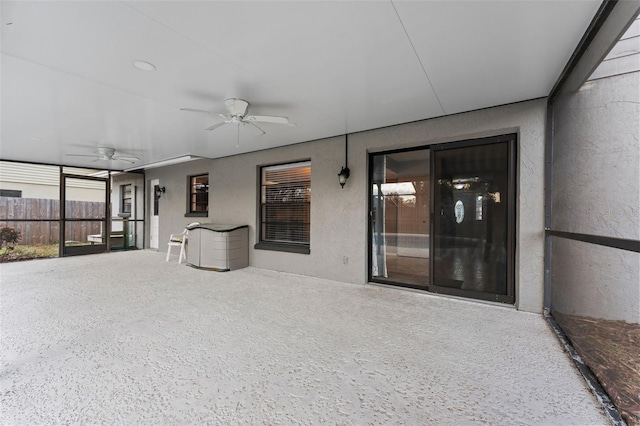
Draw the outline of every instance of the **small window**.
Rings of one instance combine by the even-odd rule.
[[[189,190],[188,211],[187,216],[208,216],[209,186],[208,174],[203,174],[201,175],[189,176]]]
[[[121,202],[120,209],[120,213],[132,213],[132,185],[130,184],[120,185]]]
[[[266,167],[261,167],[260,228],[260,240],[256,247],[260,249],[277,250],[308,254],[310,239],[310,211],[311,189],[311,162],[302,162]]]
[[[20,190],[12,190],[0,189],[0,196],[5,197],[10,197],[21,198],[22,196],[22,191]]]

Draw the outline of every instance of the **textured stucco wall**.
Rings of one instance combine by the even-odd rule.
[[[336,137],[231,157],[172,166],[147,171],[147,180],[158,178],[167,188],[160,205],[160,241],[182,228],[191,219],[183,217],[186,206],[186,175],[209,171],[211,190],[208,222],[244,224],[250,224],[250,262],[252,266],[362,284],[367,281],[368,182],[368,153],[510,133],[518,133],[518,194],[516,280],[516,305],[521,310],[541,312],[543,299],[544,143],[546,99],[531,101],[353,134],[349,136],[349,165],[352,174],[343,190],[339,187],[337,175],[344,162],[344,137]],[[311,159],[312,168],[311,239],[309,255],[257,250],[252,247],[257,242],[258,166]],[[161,251],[167,247],[161,244]]]
[[[166,252],[170,234],[181,232],[187,224],[197,221],[204,222],[213,222],[210,216],[201,218],[185,217],[187,206],[187,177],[194,174],[207,173],[211,174],[211,160],[198,160],[192,162],[173,165],[157,169],[151,169],[146,172],[146,192],[147,196],[146,205],[147,212],[145,224],[146,247],[149,247],[150,223],[149,217],[153,195],[153,189],[150,185],[152,180],[159,179],[159,187],[165,187],[166,192],[162,194],[159,203],[159,249]]]
[[[112,216],[117,216],[121,209],[120,207],[122,194],[121,193],[121,186],[124,185],[130,184],[132,191],[136,190],[132,195],[135,206],[132,205],[131,219],[144,219],[144,201],[143,197],[144,193],[144,176],[140,174],[132,173],[113,174],[111,182],[111,200]]]
[[[640,72],[588,82],[575,94],[565,95],[554,104],[553,198],[553,229],[565,231],[633,239],[640,239]]]
[[[640,264],[640,254],[629,251],[615,249],[588,243],[557,238],[553,240],[552,287],[552,311],[598,318],[640,323],[638,316],[640,309],[640,287],[638,275]]]
[[[640,236],[640,73],[631,73],[586,83],[578,92],[562,96],[554,105],[553,196],[552,228],[556,230],[638,240]],[[552,253],[552,309],[560,312],[602,318],[640,322],[640,255],[611,248],[594,248],[582,243],[569,243],[554,237]]]

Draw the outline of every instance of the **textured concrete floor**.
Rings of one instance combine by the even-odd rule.
[[[11,424],[407,424],[606,424],[606,419],[542,317],[509,309],[370,285],[355,285],[251,268],[225,273],[206,272],[164,261],[162,253],[143,251],[0,264],[2,369],[0,374],[1,424]]]

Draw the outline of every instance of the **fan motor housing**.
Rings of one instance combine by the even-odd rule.
[[[235,116],[244,117],[247,112],[249,104],[247,101],[240,99],[234,98],[230,98],[225,100],[225,105],[230,116]]]

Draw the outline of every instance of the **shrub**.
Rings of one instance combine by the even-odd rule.
[[[4,248],[7,250],[12,250],[18,241],[21,237],[19,232],[13,228],[7,227],[2,227],[0,230],[0,249]]]

